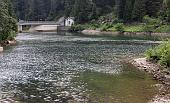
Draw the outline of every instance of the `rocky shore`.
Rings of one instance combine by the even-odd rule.
[[[1,41],[0,44],[0,52],[3,52],[4,48],[3,50],[3,46],[7,46],[16,45],[17,41],[15,39],[13,40],[9,40]]]
[[[154,79],[159,81],[162,83],[159,85],[160,93],[156,96],[154,96],[156,97],[152,99],[149,103],[170,103],[170,71],[163,69],[161,69],[162,67],[154,63],[149,61],[145,58],[139,58],[137,59],[133,59],[131,62],[134,66],[143,71],[145,71],[153,75]]]
[[[4,46],[15,45],[17,42],[15,39],[13,40],[5,40],[0,42],[0,45]]]
[[[86,35],[90,35],[105,36],[113,36],[120,35],[120,33],[118,32],[107,31],[95,30],[84,30],[80,32]],[[123,35],[128,35],[126,36],[131,35],[135,35],[133,36],[137,35],[135,36],[140,35],[144,35],[155,36],[170,37],[170,33],[154,33],[140,32],[124,32]]]
[[[0,52],[3,52],[3,47],[0,46]]]

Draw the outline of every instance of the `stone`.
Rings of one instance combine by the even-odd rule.
[[[0,52],[3,52],[3,47],[0,47]]]
[[[10,40],[12,41],[8,41],[6,42],[10,45],[15,45],[16,43],[16,41],[14,40]]]

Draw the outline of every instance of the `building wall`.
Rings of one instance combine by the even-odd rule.
[[[65,25],[66,26],[70,26],[74,25],[74,20],[69,18],[67,20],[66,18]]]

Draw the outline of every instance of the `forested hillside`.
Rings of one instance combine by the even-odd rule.
[[[17,31],[16,19],[15,21],[14,17],[14,14],[11,2],[9,1],[11,0],[0,0],[0,41],[2,40],[13,39],[13,38],[15,35]]]
[[[160,18],[167,21],[170,21],[170,0],[12,0],[13,4],[14,4],[17,17],[22,20],[54,20],[62,16],[72,16],[76,17],[77,22],[81,22],[79,23],[90,21],[94,19],[98,19],[101,16],[110,13],[112,13],[115,18],[125,22],[128,22],[141,21],[144,16],[147,15],[154,17]]]
[[[154,32],[160,32],[164,31],[165,32],[170,31],[168,26],[167,23],[170,22],[170,0],[0,0],[0,35],[0,40],[4,40],[13,38],[15,33],[17,32],[16,20],[13,18],[17,18],[19,20],[52,20],[56,20],[61,17],[63,16],[67,17],[71,16],[75,17],[77,24],[81,23],[85,23],[94,21],[96,24],[96,21],[100,21],[102,22],[106,20],[107,21],[113,23],[111,22],[122,23],[137,23],[144,22],[143,20],[145,19],[145,23],[150,24],[142,27],[142,30],[135,30],[138,31],[152,31],[157,29],[158,30]],[[103,30],[105,30],[111,27],[112,26],[105,25],[101,25]]]

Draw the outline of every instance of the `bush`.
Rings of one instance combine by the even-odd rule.
[[[144,24],[145,23],[151,25],[153,25],[158,26],[162,24],[161,20],[158,18],[152,18],[147,15],[143,17]]]
[[[11,31],[7,38],[7,40],[13,40],[14,38],[15,36],[16,38],[16,32],[12,31]]]
[[[155,30],[155,26],[153,25],[145,24],[147,25],[144,25],[143,31],[146,32],[150,32],[150,33],[154,31]]]
[[[170,67],[170,40],[169,40],[167,41],[166,41],[162,44],[154,48],[147,51],[146,52],[145,54],[148,59],[155,61],[162,65],[169,67]]]
[[[161,26],[156,29],[155,28],[155,32],[161,32],[159,33],[165,32],[166,33],[170,33],[170,25],[163,25]]]
[[[88,28],[86,29],[90,29],[95,30],[95,29],[100,27],[100,24],[96,23],[90,23],[89,25],[88,23],[86,27]]]
[[[157,18],[152,18],[147,15],[145,16],[144,16],[143,20],[145,24],[143,31],[146,32],[154,32],[156,28],[160,27],[162,24],[162,23],[161,19]]]
[[[125,28],[124,32],[125,31],[126,32],[143,32],[144,25],[140,24],[134,24],[136,25],[131,24],[133,25],[125,25],[124,29]]]
[[[107,31],[108,29],[113,27],[113,25],[106,23],[102,25],[101,30],[103,31]]]
[[[70,26],[72,27],[68,30],[71,32],[76,32],[81,31],[85,29],[85,26],[78,24],[79,25]]]
[[[115,26],[116,31],[123,32],[124,32],[124,27],[123,23],[117,23]]]

